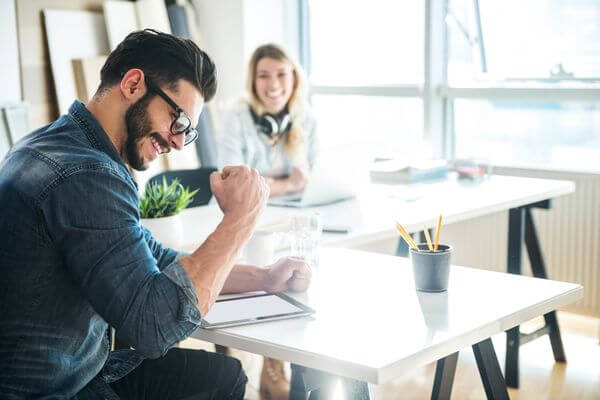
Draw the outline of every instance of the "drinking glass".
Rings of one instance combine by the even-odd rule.
[[[291,256],[304,259],[311,267],[317,267],[319,260],[319,244],[322,233],[322,218],[320,213],[316,212],[307,213],[292,215],[290,217],[290,236]]]

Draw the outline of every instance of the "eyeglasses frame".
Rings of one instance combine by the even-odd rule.
[[[172,122],[170,128],[170,133],[175,136],[184,134],[184,146],[188,145],[196,140],[198,136],[198,133],[196,129],[192,127],[192,121],[188,114],[180,107],[161,89],[148,78],[146,76],[144,79],[147,87],[161,97],[178,115]],[[174,126],[181,118],[185,118],[187,121],[186,128],[180,131],[174,131]],[[189,140],[188,137],[192,137]]]

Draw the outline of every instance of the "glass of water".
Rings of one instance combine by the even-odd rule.
[[[300,214],[290,216],[290,236],[291,256],[304,259],[311,267],[317,267],[319,260],[319,244],[322,233],[322,217],[320,213],[315,212]]]

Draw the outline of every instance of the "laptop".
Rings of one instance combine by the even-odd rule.
[[[295,193],[272,197],[267,204],[274,206],[295,207],[299,208],[329,204],[341,201],[355,197],[359,183],[357,180],[357,164],[351,160],[345,160],[339,157],[322,157],[318,159],[313,168],[304,191],[300,193]]]

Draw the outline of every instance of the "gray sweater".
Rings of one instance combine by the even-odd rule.
[[[221,167],[228,165],[247,165],[258,170],[264,176],[275,177],[288,176],[293,166],[311,168],[316,158],[318,149],[318,143],[316,131],[316,123],[313,112],[307,107],[305,111],[305,116],[302,122],[304,136],[302,149],[296,156],[292,156],[284,151],[285,137],[274,146],[270,146],[263,134],[258,131],[250,113],[248,103],[240,101],[228,110],[224,117],[221,131],[218,140],[219,163]]]

